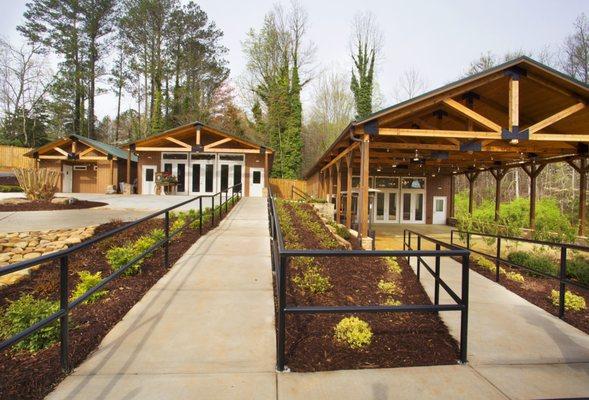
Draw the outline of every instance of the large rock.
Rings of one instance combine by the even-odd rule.
[[[41,253],[39,252],[30,252],[32,253],[25,254],[23,257],[23,259],[28,260],[26,259],[31,259],[36,258],[41,256]]]
[[[55,204],[59,204],[66,205],[73,204],[77,202],[77,199],[73,197],[56,197],[51,200],[51,203]]]

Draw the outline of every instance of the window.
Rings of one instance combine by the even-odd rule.
[[[152,168],[148,168],[144,171],[146,171],[145,180],[147,182],[153,182],[154,180],[154,169]]]
[[[194,160],[211,160],[211,161],[215,159],[215,155],[213,154],[191,154],[191,159]]]
[[[86,171],[87,169],[87,165],[74,165],[73,168],[73,170],[78,171]]]
[[[185,190],[185,179],[186,165],[184,164],[179,164],[181,163],[177,164],[177,181],[178,179],[177,190],[179,192],[184,192]]]
[[[423,178],[403,178],[402,181],[402,188],[405,189],[424,189],[425,187],[425,179]]]
[[[399,186],[398,178],[388,177],[376,177],[375,180],[375,187],[378,188],[386,188],[395,189],[399,187],[398,184]]]
[[[205,191],[208,192],[213,192],[213,165],[211,164],[207,164],[205,168]]]
[[[223,164],[222,166],[221,164],[221,190],[226,190],[228,187],[229,170],[229,166],[227,164]]]
[[[195,192],[200,192],[200,164],[193,164],[192,167],[192,191]]]
[[[164,172],[171,174],[172,172],[172,164],[170,163],[165,163],[164,166]]]
[[[163,153],[162,158],[168,160],[185,160],[188,158],[187,154],[183,153]]]
[[[219,158],[220,160],[229,161],[242,161],[244,160],[244,156],[242,155],[220,155]]]
[[[444,210],[444,200],[442,199],[436,199],[435,206],[435,211],[438,212],[443,212]]]
[[[253,183],[256,184],[260,184],[261,182],[261,172],[259,171],[253,171]]]

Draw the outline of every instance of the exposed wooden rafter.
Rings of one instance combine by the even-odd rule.
[[[448,98],[442,101],[444,104],[458,112],[482,126],[483,126],[495,132],[501,132],[501,126],[469,108],[458,102],[450,98]]]

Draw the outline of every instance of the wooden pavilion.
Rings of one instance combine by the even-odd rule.
[[[583,235],[586,210],[586,193],[589,150],[589,110],[586,106],[589,95],[588,86],[527,57],[522,57],[475,75],[457,81],[417,97],[377,112],[362,120],[351,122],[306,175],[313,194],[335,200],[337,218],[350,227],[353,223],[352,212],[355,207],[359,234],[366,238],[370,216],[382,217],[381,207],[386,204],[386,197],[379,195],[373,212],[369,207],[370,191],[390,193],[389,204],[392,210],[394,189],[403,196],[394,206],[402,210],[398,223],[404,221],[405,214],[410,216],[427,214],[435,215],[444,195],[451,215],[454,192],[453,176],[464,173],[470,182],[469,211],[473,206],[473,185],[481,171],[491,171],[496,181],[496,219],[500,208],[501,181],[510,168],[522,168],[531,179],[530,202],[530,228],[535,225],[536,177],[548,163],[566,161],[580,174],[579,234]],[[425,196],[418,198],[422,205],[407,207],[405,201],[412,202],[411,190],[418,190],[422,184],[417,177],[433,181],[430,187],[423,188]]]

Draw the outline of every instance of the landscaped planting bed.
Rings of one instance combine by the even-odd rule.
[[[291,370],[300,372],[346,369],[400,367],[426,365],[455,364],[459,358],[458,345],[436,313],[358,313],[348,314],[286,315],[286,364]],[[288,269],[287,282],[287,304],[292,306],[313,305],[331,306],[368,305],[432,304],[406,260],[377,257],[299,257],[291,259]],[[309,204],[277,202],[277,210],[287,249],[343,249]]]
[[[558,297],[559,283],[558,279],[550,278],[529,272],[522,268],[515,268],[501,262],[501,271],[499,280],[500,284],[535,305],[558,317],[559,308],[558,303],[554,300]],[[564,321],[589,334],[589,291],[567,284],[566,291],[584,299],[585,309],[573,310],[577,304],[571,306],[570,301],[565,299],[565,309]],[[482,256],[472,256],[470,260],[470,268],[495,282],[496,271],[494,261]],[[558,274],[558,263],[545,256],[533,258],[529,266],[556,275]],[[516,262],[517,257],[514,257],[512,252],[512,262]],[[518,256],[521,257],[522,252],[518,250]],[[571,269],[571,261],[566,261]],[[553,300],[553,291],[557,292]]]
[[[82,209],[92,208],[106,206],[108,203],[94,201],[78,200],[71,204],[58,204],[47,201],[30,201],[22,202],[19,199],[12,203],[7,202],[0,204],[0,212],[32,211],[44,211],[59,210]]]
[[[144,295],[168,270],[163,266],[163,249],[159,248],[152,255],[145,258],[138,269],[131,268],[118,278],[109,283],[102,294],[95,294],[93,301],[74,308],[70,314],[69,358],[72,368],[78,365],[95,349],[110,330]],[[59,359],[59,343],[55,342],[57,325],[44,336],[37,336],[35,340],[20,342],[21,346],[35,348],[47,340],[54,342],[47,347],[34,351],[14,347],[0,353],[0,399],[42,399],[66,376],[61,370]],[[69,257],[69,294],[71,299],[76,297],[113,272],[113,268],[131,258],[134,252],[147,248],[163,235],[163,219],[152,219],[95,244]],[[8,328],[6,319],[9,314],[22,313],[23,308],[30,310],[50,309],[53,313],[59,297],[59,263],[56,261],[31,273],[30,278],[0,290],[0,336],[5,336]],[[200,237],[197,220],[170,242],[170,265],[174,264]],[[193,212],[188,216],[182,213],[171,218],[171,232],[199,214]],[[96,229],[96,234],[103,233],[126,223],[114,221],[100,226]],[[210,214],[204,214],[203,234],[211,229]],[[218,212],[214,220],[218,224]],[[11,306],[18,303],[19,308]]]

